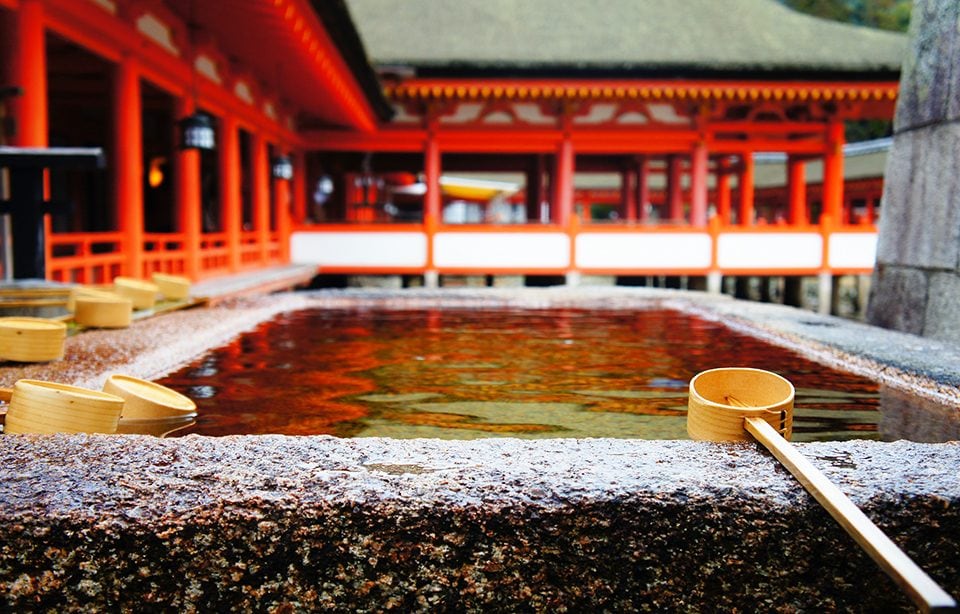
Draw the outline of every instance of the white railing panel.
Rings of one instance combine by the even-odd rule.
[[[437,268],[466,269],[564,269],[570,266],[570,240],[566,234],[558,232],[438,232],[434,240],[434,263]]]
[[[877,232],[867,233],[833,233],[829,239],[829,262],[831,267],[843,269],[871,269],[875,266],[877,242]]]
[[[718,239],[718,266],[721,270],[728,269],[739,269],[788,271],[792,269],[820,269],[822,261],[822,238],[820,234],[810,233],[765,232],[756,234],[736,233],[721,234]]]
[[[307,264],[332,267],[381,267],[390,268],[413,267],[425,267],[427,257],[427,242],[425,233],[413,232],[367,232],[361,231],[335,232],[294,232],[291,237],[291,261],[295,264]]]
[[[621,270],[626,269],[708,269],[711,264],[711,237],[705,233],[596,233],[584,232],[576,237],[576,262],[578,267],[585,269]]]

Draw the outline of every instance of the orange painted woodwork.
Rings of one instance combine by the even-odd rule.
[[[12,32],[16,52],[9,59],[11,85],[19,86],[22,90],[22,95],[11,98],[8,102],[12,116],[17,123],[11,144],[23,147],[44,147],[48,145],[47,106],[47,60],[44,33],[44,6],[40,0],[21,0],[19,10],[14,13]]]
[[[739,177],[739,191],[740,195],[739,210],[739,224],[743,226],[750,226],[754,225],[755,212],[754,208],[755,176],[755,164],[751,153],[742,157],[742,168]]]
[[[221,123],[219,137],[220,141],[219,162],[220,166],[221,196],[223,215],[223,230],[226,235],[228,254],[228,267],[231,272],[240,271],[240,243],[242,201],[241,196],[241,170],[239,132],[238,122],[232,115],[226,115]]]
[[[200,155],[198,151],[177,149],[174,156],[179,227],[184,235],[186,256],[184,266],[184,274],[192,280],[199,279],[201,271],[200,255],[201,245],[201,214]],[[191,98],[182,98],[177,101],[177,118],[190,116],[196,109]]]
[[[787,165],[788,214],[787,220],[791,224],[800,224],[808,220],[806,193],[805,167],[802,159],[798,160],[794,157],[789,157]]]
[[[124,235],[125,275],[139,279],[143,274],[143,242],[144,226],[142,178],[143,174],[141,112],[141,96],[137,60],[127,57],[116,67],[114,78],[114,147],[112,162],[116,169],[114,202],[118,212],[119,228]]]

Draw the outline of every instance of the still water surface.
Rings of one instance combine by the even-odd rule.
[[[200,417],[194,425],[174,433],[215,435],[276,433],[463,439],[485,437],[606,437],[656,439],[686,439],[686,396],[689,379],[700,371],[721,366],[748,366],[776,371],[791,380],[797,389],[793,441],[880,438],[880,389],[869,380],[818,365],[790,351],[732,331],[721,325],[669,310],[612,311],[598,310],[375,310],[308,310],[284,314],[161,381],[196,400]]]

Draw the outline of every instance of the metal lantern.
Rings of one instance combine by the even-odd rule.
[[[215,133],[213,123],[210,117],[201,113],[195,113],[179,121],[181,136],[181,149],[215,150]]]
[[[293,178],[293,164],[291,158],[285,155],[275,156],[272,162],[272,176],[276,179],[286,180],[288,181]]]

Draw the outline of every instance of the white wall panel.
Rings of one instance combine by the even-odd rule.
[[[857,268],[870,269],[874,267],[876,259],[877,233],[838,233],[830,235],[829,244],[829,259],[831,267],[856,269]]]
[[[425,234],[414,232],[294,232],[291,237],[291,261],[296,264],[312,264],[320,266],[355,267],[424,267],[426,263],[427,243]]]
[[[560,232],[548,233],[518,232],[440,232],[435,235],[434,250],[434,264],[439,268],[553,269],[563,269],[569,266],[570,245],[568,236]]]
[[[822,257],[822,236],[815,233],[764,233],[753,234],[732,233],[719,235],[718,252],[718,265],[720,269],[751,269],[755,270],[772,269],[782,270],[799,269],[817,269],[821,267]]]
[[[585,232],[577,236],[576,249],[577,266],[586,269],[672,269],[709,269],[711,262],[711,239],[707,233],[594,233]]]

